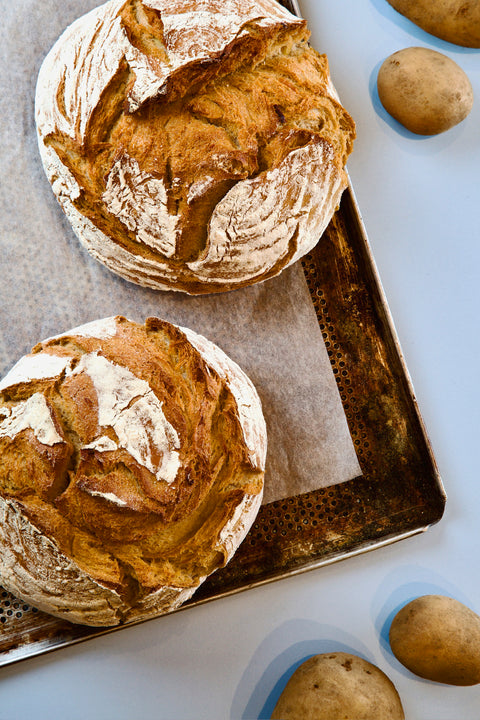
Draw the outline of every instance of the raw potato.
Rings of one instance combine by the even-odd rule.
[[[476,0],[387,0],[392,7],[427,32],[446,41],[462,46],[476,48],[480,48],[480,3]]]
[[[402,608],[395,617],[390,627],[390,643],[392,651],[399,661],[412,672],[421,677],[434,681],[448,684],[465,686],[480,683],[480,617],[467,607],[455,599],[439,595],[425,595],[415,599]]]
[[[384,107],[395,119],[412,132],[423,135],[434,135],[446,131],[459,123],[467,117],[473,105],[473,93],[471,84],[465,72],[451,59],[439,52],[423,47],[409,47],[396,52],[389,56],[382,65],[377,76],[377,85],[379,97]]]
[[[316,655],[306,660],[293,674],[282,693],[270,718],[277,720],[353,720],[404,720],[405,716],[399,696],[392,682],[378,667],[357,656],[341,652]]]

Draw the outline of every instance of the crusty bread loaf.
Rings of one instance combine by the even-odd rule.
[[[0,584],[36,607],[74,622],[91,625],[114,625],[170,611],[188,599],[207,576],[228,562],[252,524],[262,500],[266,447],[266,430],[259,397],[249,378],[217,346],[194,332],[152,317],[142,326],[118,316],[93,322],[41,343],[19,361],[0,383]]]
[[[36,117],[40,151],[47,176],[79,239],[93,256],[119,275],[141,285],[196,294],[229,290],[270,278],[308,252],[318,241],[335,210],[347,181],[344,166],[352,147],[355,131],[352,119],[342,107],[330,79],[327,58],[309,47],[307,25],[273,0],[111,0],[72,23],[52,48],[40,69],[36,95]]]

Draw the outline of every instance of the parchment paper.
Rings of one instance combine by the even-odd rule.
[[[93,319],[121,314],[139,322],[152,315],[189,327],[217,343],[251,377],[261,397],[268,430],[268,451],[264,503],[346,481],[361,474],[326,350],[300,264],[295,265],[273,280],[231,293],[193,298],[178,293],[150,291],[122,280],[90,257],[81,247],[52,192],[41,165],[37,147],[34,120],[34,95],[37,74],[42,60],[63,29],[79,15],[100,3],[93,0],[0,0],[4,26],[0,29],[0,129],[0,267],[1,291],[0,338],[0,376],[38,341]]]

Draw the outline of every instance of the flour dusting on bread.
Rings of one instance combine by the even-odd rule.
[[[52,188],[83,245],[99,261],[128,280],[144,286],[196,294],[226,291],[271,278],[308,252],[317,243],[337,207],[348,180],[344,169],[355,135],[353,120],[341,105],[330,78],[327,59],[309,46],[307,25],[273,0],[211,0],[111,0],[73,22],[44,59],[37,83],[36,114],[40,154]]]
[[[143,327],[120,316],[92,322],[42,342],[16,364],[2,382],[0,393],[0,583],[15,595],[48,612],[76,622],[100,626],[128,622],[175,609],[194,593],[207,576],[230,560],[253,523],[262,500],[266,449],[266,428],[258,392],[243,371],[215,345],[193,331],[150,317]]]

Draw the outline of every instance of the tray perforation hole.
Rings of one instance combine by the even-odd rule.
[[[24,614],[30,612],[35,613],[39,611],[27,603],[18,599],[12,594],[2,588],[0,595],[0,623],[3,625],[22,618]]]

